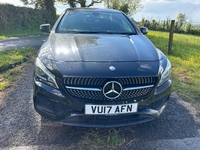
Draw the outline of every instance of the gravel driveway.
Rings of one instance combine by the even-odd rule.
[[[33,64],[28,64],[22,69],[24,72],[19,81],[13,84],[13,86],[5,91],[0,93],[0,149],[8,149],[13,150],[20,149],[32,149],[36,150],[51,149],[81,149],[80,144],[88,134],[90,135],[95,134],[94,138],[101,138],[102,134],[107,134],[114,130],[118,136],[123,140],[121,145],[117,149],[126,149],[161,150],[200,150],[200,112],[194,108],[192,104],[180,98],[176,93],[172,93],[167,109],[160,118],[151,122],[131,126],[116,128],[86,128],[80,127],[62,126],[58,124],[49,122],[41,118],[35,111],[33,107],[32,96],[33,90],[32,86]],[[34,37],[36,47],[39,47],[41,41],[38,37]],[[26,43],[26,40],[30,42],[32,37],[29,38],[25,38],[25,42],[22,38],[18,39],[22,43]],[[13,42],[7,41],[19,46],[21,45],[17,41]],[[0,41],[0,50],[2,45],[2,41]],[[9,45],[4,43],[4,47]],[[112,147],[108,147],[107,149],[112,149]],[[46,37],[40,37],[43,39]],[[92,146],[91,149],[95,149]]]

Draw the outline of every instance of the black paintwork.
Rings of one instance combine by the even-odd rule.
[[[146,61],[158,61],[159,60],[157,52],[153,44],[143,35],[120,35],[114,34],[116,35],[100,34],[99,35],[93,34],[66,34],[52,33],[48,39],[50,44],[49,46],[55,61],[72,61],[97,62],[101,61],[105,62],[110,62],[114,61],[121,62],[125,62]]]
[[[148,121],[160,115],[151,110],[152,109],[160,110],[162,112],[169,98],[171,90],[171,79],[159,87],[153,86],[155,87],[150,96],[142,100],[138,101],[138,112],[130,115],[139,117],[138,119],[128,120],[127,122],[122,120],[127,115],[121,115],[121,117],[108,117],[104,116],[100,122],[95,122],[93,116],[88,121],[88,116],[84,114],[84,108],[85,104],[103,104],[107,105],[112,104],[119,104],[123,101],[118,101],[102,102],[101,100],[97,101],[85,101],[73,97],[66,93],[63,83],[63,79],[66,77],[91,77],[95,78],[99,77],[104,78],[108,78],[111,80],[122,77],[158,77],[160,80],[160,67],[165,68],[167,61],[166,56],[155,47],[141,32],[133,22],[131,23],[137,32],[133,35],[127,34],[112,34],[100,33],[96,34],[86,33],[57,33],[56,29],[65,12],[64,12],[56,22],[47,40],[42,46],[37,56],[56,78],[59,89],[54,88],[39,81],[34,78],[34,105],[37,112],[41,114],[41,115],[54,121],[59,121],[65,124],[79,126],[89,126],[96,127],[103,126],[107,127],[128,125]],[[66,11],[102,11],[120,13],[122,12],[104,9],[87,9],[82,8],[80,9],[69,9]],[[110,66],[114,66],[117,69],[113,71],[108,70]],[[132,100],[122,102],[125,103],[133,103]],[[114,121],[111,122],[105,122],[106,119]],[[82,119],[74,121],[77,117]]]

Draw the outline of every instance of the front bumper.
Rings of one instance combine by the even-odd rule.
[[[141,123],[153,120],[153,119],[157,118],[162,114],[165,109],[170,96],[171,88],[171,80],[169,80],[161,86],[156,89],[155,93],[148,98],[138,102],[138,112],[129,114],[107,115],[85,115],[84,110],[85,104],[92,102],[83,101],[67,97],[64,93],[64,91],[62,92],[40,82],[34,81],[34,105],[35,109],[40,115],[53,121],[60,122],[63,124],[75,126],[94,127],[114,127],[123,126]],[[104,103],[106,106],[110,104]],[[91,103],[96,104],[96,101]]]

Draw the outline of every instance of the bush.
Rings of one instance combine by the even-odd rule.
[[[26,30],[30,31],[32,30],[36,31],[38,30],[39,32],[39,25],[45,23],[49,23],[53,25],[56,19],[56,14],[52,14],[52,13],[46,10],[29,8],[27,7],[17,7],[13,5],[7,4],[0,4],[0,35],[2,35],[12,33],[17,31],[19,32],[23,32]]]
[[[167,20],[162,21],[160,20],[158,20],[158,21],[154,19],[149,21],[150,20],[148,20],[144,18],[143,18],[141,22],[138,23],[138,26],[144,26],[151,30],[158,31],[165,31],[169,32],[170,28],[171,21],[168,17]],[[200,35],[200,28],[199,26],[195,27],[189,22],[184,26],[183,27],[179,26],[178,22],[175,22],[175,26],[174,31],[176,33],[183,33],[196,35]]]

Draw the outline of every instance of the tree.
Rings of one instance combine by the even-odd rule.
[[[185,27],[185,31],[186,33],[190,33],[191,32],[192,24],[189,22],[188,22]]]
[[[151,24],[151,28],[154,30],[158,29],[157,28],[157,23],[155,19],[153,19]]]
[[[171,19],[168,17],[167,16],[166,25],[166,29],[169,30],[170,28]]]
[[[163,30],[166,30],[166,21],[164,19],[162,26]]]
[[[144,26],[148,28],[151,28],[151,24],[150,21],[149,21],[146,19],[145,18]]]
[[[137,12],[142,8],[141,0],[109,0],[111,1],[107,0],[106,6],[109,8],[120,10],[129,15],[133,15]]]
[[[77,6],[84,7],[88,7],[92,6],[96,3],[100,3],[104,0],[91,0],[91,1],[88,5],[87,0],[55,0],[64,4],[67,4],[71,7],[79,7]]]
[[[177,22],[179,27],[182,28],[184,26],[185,26],[186,23],[188,18],[185,14],[179,13],[177,17],[177,21],[175,22]]]

